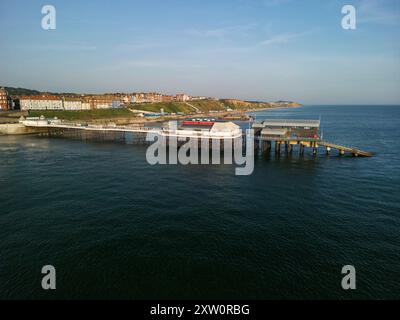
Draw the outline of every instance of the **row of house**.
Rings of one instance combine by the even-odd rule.
[[[135,103],[149,103],[166,102],[179,101],[183,102],[185,101],[194,100],[194,98],[189,96],[190,95],[182,94],[177,94],[176,96],[159,94],[160,93],[136,93],[130,96],[130,102]]]
[[[70,95],[58,96],[49,94],[45,94],[14,97],[15,101],[10,97],[5,89],[1,88],[0,91],[0,110],[7,110],[14,109],[14,105],[23,110],[72,110],[76,111],[81,110],[106,109],[123,107],[131,104],[171,102],[176,101],[183,102],[191,100],[196,100],[207,99],[204,97],[192,97],[186,94],[166,95],[154,92],[146,93],[139,93],[125,94],[121,93],[113,94],[87,95],[83,95],[79,96],[75,95]]]
[[[43,94],[45,95],[27,96],[23,96],[19,97],[20,110],[68,110],[77,111],[81,110],[102,109],[118,108],[122,105],[121,101],[110,95],[100,95],[77,97],[61,97],[49,95]]]

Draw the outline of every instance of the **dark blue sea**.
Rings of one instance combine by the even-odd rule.
[[[257,112],[257,119],[280,118],[321,119],[324,139],[331,142],[353,146],[376,153],[372,158],[339,157],[334,151],[329,158],[321,150],[316,158],[307,153],[302,159],[298,154],[256,158],[254,174],[248,176],[235,176],[233,165],[149,165],[145,159],[146,146],[92,142],[31,136],[0,136],[0,299],[62,298],[185,299],[209,298],[228,299],[400,299],[400,106],[307,106],[298,108]],[[45,292],[41,287],[43,265],[54,265],[57,272],[57,290]],[[343,265],[353,265],[356,270],[357,290],[344,291],[341,286]]]

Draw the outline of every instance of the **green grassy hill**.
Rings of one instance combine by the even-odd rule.
[[[259,109],[270,108],[271,104],[264,102],[254,102],[244,101],[236,99],[224,99],[220,101],[225,105],[234,110],[242,110],[255,109]]]
[[[73,121],[77,120],[88,121],[96,119],[114,119],[131,118],[135,117],[134,113],[124,108],[119,109],[103,109],[95,110],[73,111],[52,111],[48,110],[32,111],[28,112],[30,117],[36,117],[43,116],[47,118],[52,118],[56,117],[60,119],[68,120]]]
[[[155,103],[137,104],[133,104],[128,107],[131,109],[145,111],[157,113],[160,113],[162,108],[166,113],[176,113],[180,112],[187,113],[191,113],[195,111],[183,102],[169,102],[167,103]]]
[[[23,88],[5,87],[4,88],[8,93],[9,95],[14,96],[24,96],[35,95],[40,94],[40,92],[36,90],[34,90]]]
[[[68,96],[74,95],[78,95],[80,94],[70,93],[60,93],[46,92],[35,90],[25,88],[21,88],[9,87],[4,86],[4,89],[7,91],[9,95],[13,97],[20,96],[28,96],[44,94],[45,93],[58,96],[63,95],[70,95]],[[1,85],[0,88],[2,87]]]
[[[139,110],[160,113],[162,108],[166,113],[176,113],[180,112],[187,113],[195,113],[197,109],[202,112],[219,111],[225,111],[229,108],[233,110],[241,110],[263,108],[267,108],[271,105],[267,103],[260,103],[246,102],[239,100],[228,99],[218,100],[209,99],[207,100],[200,100],[190,101],[186,103],[184,102],[173,102],[157,103],[135,104],[131,104],[128,108]]]

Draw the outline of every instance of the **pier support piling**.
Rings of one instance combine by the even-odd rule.
[[[330,155],[331,148],[330,147],[326,147],[326,154],[329,155]]]
[[[300,155],[303,156],[304,154],[304,148],[305,148],[303,144],[300,144]]]

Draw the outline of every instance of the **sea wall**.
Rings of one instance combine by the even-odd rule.
[[[44,131],[44,129],[36,128],[28,128],[23,125],[24,124],[16,123],[11,123],[7,124],[0,124],[0,135],[19,135],[36,134]]]

